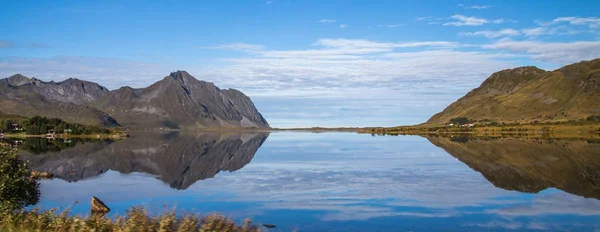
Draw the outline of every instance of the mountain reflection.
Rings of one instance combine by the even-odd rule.
[[[485,138],[462,138],[428,137],[429,141],[447,152],[480,173],[490,182],[497,187],[509,190],[532,193],[537,193],[548,188],[555,188],[584,197],[600,199],[600,140],[565,140],[543,139],[497,138],[493,139]]]
[[[55,152],[51,152],[39,155],[26,151],[22,153],[23,159],[29,160],[33,170],[52,173],[56,177],[71,182],[97,176],[109,170],[113,170],[122,173],[140,172],[154,175],[176,189],[186,189],[197,181],[214,177],[219,171],[235,171],[240,169],[250,162],[258,149],[268,137],[268,133],[223,134],[217,133],[208,133],[190,134],[173,132],[168,134],[150,133],[139,135],[134,134],[131,138],[121,141],[116,141],[105,140],[92,143],[84,143],[74,147]]]

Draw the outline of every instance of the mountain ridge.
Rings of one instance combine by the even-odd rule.
[[[29,78],[19,73],[0,80],[0,111],[13,114],[30,117],[36,115],[59,118],[77,123],[106,126],[123,126],[135,128],[147,128],[162,127],[178,129],[226,128],[247,127],[265,128],[270,126],[258,111],[249,97],[236,89],[221,90],[214,83],[198,80],[185,71],[176,71],[147,87],[136,89],[126,86],[110,91],[105,87],[93,82],[72,78],[57,82],[51,81],[45,82],[35,78]]]

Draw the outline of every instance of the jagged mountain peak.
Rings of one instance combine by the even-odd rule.
[[[170,73],[169,77],[173,77],[171,78],[181,80],[183,79],[188,78],[193,78],[187,71],[179,70],[178,71],[172,72]]]
[[[8,81],[10,85],[15,86],[20,86],[31,83],[37,79],[27,77],[21,74],[16,74],[7,78]]]

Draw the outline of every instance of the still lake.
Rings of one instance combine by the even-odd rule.
[[[561,140],[547,139],[439,137],[401,136],[377,136],[349,133],[315,133],[293,132],[226,134],[172,132],[136,134],[122,141],[44,141],[21,152],[35,170],[51,172],[56,178],[41,181],[41,200],[37,206],[43,209],[69,206],[75,214],[88,215],[90,197],[97,196],[113,209],[107,216],[122,214],[131,206],[142,205],[154,212],[175,208],[179,211],[208,213],[218,212],[240,221],[251,217],[255,223],[268,223],[278,226],[271,231],[427,231],[600,231],[600,140]]]

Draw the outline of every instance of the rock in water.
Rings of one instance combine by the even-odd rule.
[[[94,196],[93,195],[91,202],[91,211],[94,212],[109,212],[110,210],[110,208],[105,205],[101,200]]]
[[[272,224],[263,224],[264,227],[269,228],[275,228],[276,226]]]

